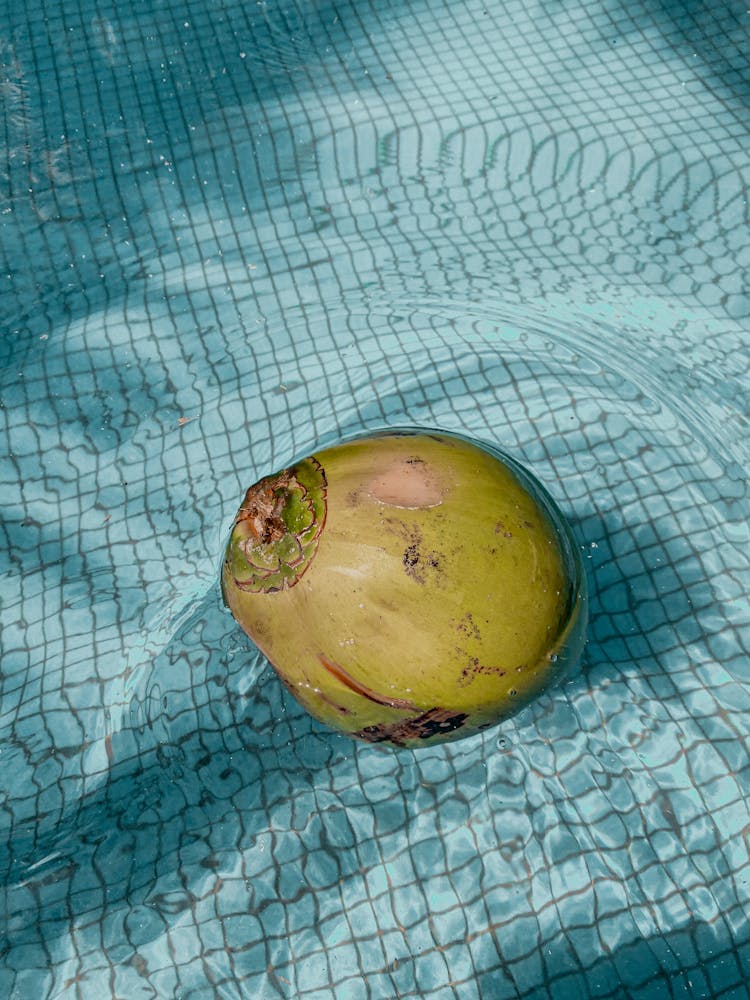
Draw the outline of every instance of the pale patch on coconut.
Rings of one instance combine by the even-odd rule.
[[[412,510],[434,508],[442,503],[446,490],[439,477],[422,459],[416,456],[398,458],[385,468],[381,468],[370,482],[367,491],[369,496],[376,501],[394,507]]]

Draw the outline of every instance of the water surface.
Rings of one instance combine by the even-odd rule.
[[[0,713],[0,996],[357,999],[361,998],[746,997],[750,946],[747,848],[750,696],[748,351],[749,15],[741,3],[425,3],[56,2],[11,0],[0,16],[0,383],[2,531]],[[294,456],[364,428],[417,423],[475,435],[506,450],[534,471],[570,517],[591,574],[591,636],[580,674],[496,731],[417,754],[356,745],[304,716],[221,606],[216,583],[221,546],[244,487]]]

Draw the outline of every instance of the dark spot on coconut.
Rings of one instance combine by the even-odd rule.
[[[411,727],[415,735],[422,739],[428,739],[433,736],[452,732],[462,727],[468,717],[468,713],[454,713],[446,709],[434,708],[414,720]]]
[[[420,530],[415,524],[410,530],[403,525],[402,535],[408,543],[402,555],[402,561],[406,574],[420,584],[424,584],[426,580],[426,573],[432,571],[438,583],[443,573],[442,565],[445,558],[444,554],[434,550],[425,554],[421,549],[422,537]]]
[[[408,457],[405,461],[407,465],[414,465],[425,464],[423,459],[418,456]]]
[[[471,612],[467,612],[459,621],[455,627],[464,634],[472,638],[479,639],[481,638],[481,633],[475,621]]]
[[[527,520],[523,521],[524,526],[532,530],[535,526],[533,523]]]
[[[405,549],[402,558],[403,564],[406,574],[420,584],[424,584],[424,577],[418,568],[421,558],[418,546],[418,543],[413,543]]]
[[[477,656],[469,656],[466,664],[463,668],[459,677],[459,682],[461,686],[468,686],[478,675],[493,675],[499,677],[505,676],[506,670],[502,667],[483,664]]]
[[[505,527],[502,521],[503,520],[498,520],[495,525],[494,529],[496,534],[498,534],[504,531],[504,527]]]
[[[388,724],[384,723],[366,727],[352,735],[370,743],[389,742],[400,747],[406,746],[407,741],[418,739],[426,740],[432,737],[449,733],[461,728],[468,717],[467,713],[455,713],[450,710],[435,707],[415,717]]]
[[[360,490],[356,489],[349,492],[346,497],[346,501],[347,506],[352,507],[358,506],[361,502],[361,495]]]
[[[286,677],[280,673],[278,675],[283,685],[292,695],[297,696],[297,689],[299,685],[296,683],[291,681]]]
[[[355,737],[370,743],[377,743],[384,742],[389,740],[399,746],[404,746],[403,742],[392,738],[389,733],[390,726],[384,724],[376,724],[364,728],[352,734]]]
[[[403,557],[403,562],[406,567],[412,567],[418,564],[420,557],[417,545],[412,545],[408,546]]]

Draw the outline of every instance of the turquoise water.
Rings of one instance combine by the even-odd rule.
[[[679,2],[431,3],[48,2],[11,0],[0,12],[0,374],[1,634],[0,713],[0,997],[117,997],[492,1000],[510,998],[747,997],[750,971],[750,762],[749,331],[750,17],[744,3]],[[502,448],[535,472],[569,517],[590,573],[590,639],[579,674],[496,731],[419,753],[384,751],[335,736],[301,712],[222,607],[216,584],[222,544],[244,487],[294,456],[365,428],[416,423],[470,434]]]

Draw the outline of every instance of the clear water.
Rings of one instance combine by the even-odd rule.
[[[750,972],[750,756],[749,357],[750,16],[744,3],[672,0],[537,2],[319,2],[9,0],[0,11],[0,421],[2,660],[0,679],[0,997],[117,997],[492,1000],[520,997],[747,997]],[[425,423],[492,441],[534,470],[569,515],[591,572],[591,637],[580,674],[497,731],[417,754],[355,745],[305,717],[221,607],[216,582],[222,542],[244,487],[290,458],[366,426]]]

